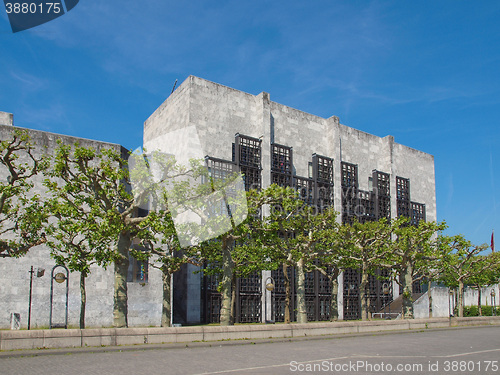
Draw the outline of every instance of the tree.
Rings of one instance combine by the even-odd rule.
[[[339,231],[339,244],[345,251],[345,258],[346,264],[350,264],[350,268],[358,268],[361,274],[360,292],[361,312],[361,316],[362,320],[369,319],[368,308],[368,298],[369,274],[374,272],[377,268],[382,267],[388,268],[392,266],[386,259],[390,259],[391,247],[391,227],[385,218],[378,221],[369,221],[362,223],[355,221],[352,225],[346,224],[342,225]]]
[[[151,267],[159,269],[162,273],[162,307],[161,326],[166,327],[170,326],[172,313],[171,298],[171,278],[174,273],[180,270],[182,265],[188,263],[196,265],[200,264],[197,256],[196,247],[182,249],[178,239],[177,234],[170,210],[168,209],[151,212],[142,224],[143,230],[143,237],[140,241],[140,248],[135,248],[131,249],[132,255],[137,259],[142,261],[149,262]]]
[[[331,208],[320,209],[301,200],[296,190],[289,187],[281,187],[272,185],[261,193],[265,204],[271,207],[269,214],[263,218],[265,229],[264,233],[272,233],[264,239],[271,251],[269,254],[270,264],[273,268],[279,266],[283,267],[286,294],[285,305],[285,323],[290,323],[290,301],[291,287],[288,272],[289,267],[294,267],[297,273],[297,322],[302,323],[307,322],[307,313],[305,295],[305,273],[316,269],[329,278],[332,283],[332,316],[337,317],[336,294],[339,289],[334,287],[339,273],[334,263],[338,258],[338,248],[334,247],[334,237],[338,230],[338,225],[336,221],[337,213]]]
[[[231,189],[231,194],[227,194],[224,199],[226,208],[221,213],[205,218],[206,228],[222,227],[221,221],[225,220],[223,213],[227,212],[231,218],[231,227],[215,239],[212,239],[201,244],[201,261],[206,263],[205,275],[219,275],[219,288],[222,298],[220,316],[220,324],[224,326],[234,324],[235,316],[236,279],[247,277],[254,273],[268,268],[267,248],[263,239],[265,235],[261,220],[260,211],[265,198],[256,190],[251,190],[245,193],[244,189]],[[239,174],[234,174],[230,176],[226,176],[224,180],[213,181],[213,191],[223,191],[233,184],[235,180],[240,178]],[[236,225],[235,217],[246,217]]]
[[[478,255],[479,261],[473,264],[473,270],[471,274],[467,279],[465,283],[475,287],[478,292],[478,306],[479,316],[482,316],[481,296],[483,287],[497,284],[500,278],[500,253],[491,253],[488,255]]]
[[[135,164],[133,168],[129,168],[129,163],[120,153],[112,149],[103,148],[99,150],[82,147],[77,144],[73,147],[60,144],[56,151],[52,170],[50,175],[52,184],[58,183],[57,190],[63,193],[58,195],[59,201],[70,205],[76,195],[86,204],[82,207],[86,213],[94,212],[88,216],[81,216],[76,220],[89,220],[82,224],[85,229],[94,225],[94,235],[98,242],[109,240],[113,242],[110,255],[114,262],[115,272],[113,324],[116,328],[128,326],[127,311],[127,275],[129,263],[129,252],[134,238],[147,240],[151,239],[150,229],[151,217],[157,205],[165,205],[169,189],[167,185],[178,177],[196,174],[197,165],[194,161],[190,168],[177,165],[175,159],[160,153],[153,153],[149,164],[145,162],[143,155],[133,154],[131,160]],[[154,201],[153,210],[142,216],[138,215],[139,208],[151,205]],[[180,194],[185,183],[181,182],[172,189],[172,194]],[[157,175],[153,177],[149,166],[154,164]],[[164,215],[157,215],[158,221],[168,217]],[[130,189],[134,180],[134,189]]]
[[[102,226],[106,220],[102,217],[103,211],[97,206],[92,206],[93,202],[88,196],[72,189],[74,186],[62,183],[56,179],[50,179],[50,176],[56,176],[59,171],[53,170],[43,184],[47,187],[51,198],[47,200],[46,205],[48,212],[55,220],[51,220],[46,229],[48,239],[47,243],[51,250],[51,254],[58,264],[65,265],[72,271],[80,272],[80,286],[81,304],[79,325],[81,329],[85,328],[85,316],[87,296],[85,284],[87,278],[90,274],[92,265],[95,264],[106,267],[113,259],[113,254],[110,250],[114,242],[114,233],[110,231],[104,233]]]
[[[302,323],[307,322],[307,314],[305,294],[305,272],[315,269],[322,270],[328,277],[327,266],[325,262],[327,255],[332,260],[332,256],[338,248],[333,248],[333,243],[324,239],[331,239],[336,232],[338,225],[336,221],[337,213],[331,208],[318,212],[315,207],[308,206],[303,203],[299,210],[284,223],[283,228],[289,232],[288,240],[289,252],[291,261],[296,268],[297,274],[297,322]],[[335,273],[339,274],[337,268],[331,276],[330,281],[336,280]]]
[[[13,130],[11,138],[0,142],[0,165],[5,179],[0,182],[0,258],[25,256],[29,249],[45,242],[45,235],[42,231],[42,226],[47,217],[39,195],[34,193],[33,189],[34,185],[33,180],[40,172],[46,169],[48,165],[45,157],[35,157],[34,145],[30,140],[27,132],[22,130]]]
[[[461,235],[457,235],[452,237],[446,236],[439,236],[439,251],[441,252],[443,259],[441,270],[441,279],[448,287],[458,287],[458,311],[459,317],[463,317],[463,302],[464,286],[467,280],[480,272],[484,272],[495,267],[499,267],[497,262],[485,262],[483,257],[479,256],[482,251],[486,250],[489,246],[485,244],[477,246],[468,241]]]
[[[323,243],[322,246],[323,251],[321,253],[317,263],[313,263],[312,268],[318,270],[323,276],[327,277],[330,283],[331,287],[330,314],[330,321],[334,321],[339,318],[338,305],[338,292],[339,288],[338,281],[338,277],[342,271],[354,264],[348,257],[348,248],[344,248],[340,234],[340,230],[341,224],[335,227],[328,230],[324,237],[320,238],[319,241]]]
[[[393,244],[391,254],[394,264],[393,270],[397,274],[395,278],[403,290],[402,296],[403,300],[403,318],[413,319],[414,315],[413,310],[412,287],[413,283],[422,280],[426,275],[430,275],[428,268],[432,260],[436,259],[436,248],[434,243],[434,239],[437,232],[446,229],[446,223],[426,222],[422,220],[416,225],[409,225],[409,218],[401,218],[393,223],[393,233],[397,236]]]
[[[292,241],[295,235],[295,228],[290,221],[293,216],[298,214],[304,203],[299,199],[296,191],[290,187],[280,187],[274,184],[266,188],[262,193],[264,203],[269,210],[263,217],[263,225],[265,229],[265,233],[269,234],[266,239],[266,247],[270,249],[269,258],[269,268],[274,269],[281,266],[284,275],[285,291],[284,322],[288,324],[291,322],[290,306],[291,298],[291,284],[288,272],[289,268],[295,266],[294,253],[292,250]],[[301,306],[299,316],[305,308]]]

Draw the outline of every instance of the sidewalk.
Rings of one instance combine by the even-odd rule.
[[[120,350],[132,345],[137,349],[137,345],[149,344],[148,347],[163,344],[186,344],[227,341],[232,340],[256,340],[302,338],[307,337],[319,337],[327,335],[344,335],[396,331],[420,330],[442,328],[490,325],[500,325],[500,317],[471,317],[467,318],[442,318],[386,321],[324,322],[317,323],[261,325],[215,326],[174,327],[162,328],[126,328],[74,329],[0,331],[0,351],[36,349],[90,348],[103,347],[115,347]]]

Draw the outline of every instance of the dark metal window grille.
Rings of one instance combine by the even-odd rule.
[[[209,170],[210,177],[211,177],[215,180],[224,180],[230,175],[236,172],[236,165],[232,162],[225,160],[211,157],[207,156],[206,159],[206,163]]]
[[[382,307],[390,303],[393,299],[393,289],[391,283],[392,283],[391,278],[391,271],[386,269],[381,269],[380,272],[381,290],[379,290],[379,293],[381,293],[381,303]],[[388,294],[384,293],[384,284],[387,284],[388,290]]]
[[[314,201],[313,192],[313,181],[310,179],[302,177],[296,176],[294,176],[294,188],[298,191],[299,197],[302,200],[307,204],[312,205]]]
[[[316,309],[317,307],[316,302],[316,298],[318,298],[314,295],[307,295],[307,293],[305,297],[306,301],[306,305],[307,319],[309,321],[315,321],[317,320],[316,315]]]
[[[315,273],[313,272],[309,272],[305,274],[305,293],[308,294],[315,294]]]
[[[306,302],[308,318],[309,321],[316,321],[329,320],[330,316],[331,286],[331,285],[327,277],[323,275],[318,271],[314,271],[306,274]],[[331,272],[331,268],[328,268],[327,272]]]
[[[259,190],[261,187],[261,172],[262,171],[251,168],[247,168],[243,167],[241,169],[243,176],[245,186],[245,190],[247,191],[251,189],[255,189]]]
[[[261,189],[261,140],[256,138],[236,134],[235,141],[235,163],[239,166],[244,177],[245,188],[247,191],[251,189]]]
[[[380,196],[390,197],[390,175],[386,173],[378,171],[374,171],[374,176],[373,180],[377,183],[373,186],[375,186],[377,190],[377,194]]]
[[[332,289],[331,283],[328,277],[320,273],[319,272],[318,289],[319,293],[325,295],[331,296],[331,287]],[[328,275],[332,273],[332,268],[328,267],[326,271],[327,271]]]
[[[291,147],[289,147],[277,144],[271,144],[271,183],[277,184],[279,186],[292,186],[293,176],[292,178],[293,166],[293,151]]]
[[[320,182],[316,182],[316,188],[317,194],[316,201],[317,205],[320,210],[327,207],[334,207],[334,194],[333,185]]]
[[[426,211],[425,204],[424,204],[413,202],[410,203],[411,219],[411,224],[414,225],[418,225],[418,224],[421,220],[425,221],[426,219]]]
[[[238,150],[237,153],[238,158],[237,161],[240,167],[243,166],[251,168],[255,168],[260,170],[261,166],[261,140],[251,137],[238,134],[237,133],[235,142]]]
[[[272,299],[274,303],[274,310],[275,316],[274,318],[276,322],[284,322],[285,306],[286,292],[284,278],[284,274],[281,267],[276,270],[272,271],[271,275],[275,281],[275,288],[272,293]],[[289,278],[291,291],[290,310],[290,316],[291,322],[295,320],[296,299],[295,296],[295,273],[293,268],[289,267],[287,271]]]
[[[360,311],[359,288],[360,280],[360,276],[358,271],[354,269],[345,269],[344,272],[344,291],[343,295],[344,301],[344,320],[353,320],[360,319],[361,316]]]
[[[242,293],[261,293],[262,286],[260,273],[256,273],[244,278],[240,278],[239,281],[239,292]]]
[[[271,175],[271,183],[280,186],[284,187],[287,186],[291,186],[292,176],[290,175],[272,172]]]
[[[383,196],[379,196],[378,199],[377,219],[383,218],[387,218],[389,221],[391,218],[391,208],[390,197]]]
[[[324,156],[313,154],[313,178],[319,182],[321,182],[333,185],[334,182],[333,177],[333,159]]]
[[[369,275],[369,311],[372,313],[376,312],[380,312],[383,307],[389,303],[392,299],[392,289],[388,285],[389,291],[388,295],[384,293],[384,284],[390,283],[390,274],[389,270],[381,269],[383,270],[377,270],[376,275]]]
[[[332,207],[334,204],[334,192],[333,188],[334,184],[333,167],[333,159],[321,155],[313,154],[312,158],[313,174],[313,179],[316,185],[315,190],[314,198],[316,206],[320,211],[326,207]]]
[[[261,321],[261,280],[260,273],[256,273],[246,278],[241,278],[237,280],[236,298],[236,323],[255,323]],[[219,282],[217,276],[208,275],[203,278],[204,287],[205,319],[206,323],[218,323],[220,320],[220,315],[222,296],[217,290]]]
[[[389,220],[391,219],[391,215],[390,176],[389,174],[375,170],[372,175],[374,199],[375,207],[375,219],[387,218]]]
[[[414,294],[418,294],[423,293],[422,283],[420,280],[412,283],[412,293]]]
[[[306,308],[309,321],[325,320],[329,320],[330,316],[329,306],[331,299],[331,286],[329,285],[328,278],[322,275],[317,271],[305,273],[305,290]],[[280,322],[284,321],[284,309],[286,293],[282,268],[271,272],[276,284],[272,295],[274,304],[275,320]],[[296,312],[297,298],[296,294],[297,286],[297,278],[295,270],[290,267],[288,273],[291,285],[291,299],[290,303],[291,309],[290,313],[292,322],[296,319]]]
[[[421,279],[417,281],[414,281],[412,284],[412,294],[416,294],[423,293],[423,288]],[[401,285],[399,285],[399,293],[400,295],[403,294],[403,289]]]
[[[356,216],[356,210],[360,210],[359,209],[357,201],[358,193],[358,169],[357,165],[343,162],[341,164],[341,174],[342,196],[341,203],[342,201],[342,222],[352,224]]]
[[[271,144],[272,161],[271,162],[271,169],[273,172],[287,174],[292,174],[293,158],[293,152],[291,147],[281,145],[277,144]]]
[[[410,189],[409,185],[410,183],[409,179],[404,178],[400,177],[396,177],[396,181],[397,197],[398,200],[402,200],[409,201],[410,199]]]
[[[204,296],[205,318],[205,323],[218,323],[220,319],[221,299],[222,301],[221,294],[217,291],[218,284],[218,280],[217,276],[211,275],[205,275],[203,278],[203,287],[204,291],[203,296]]]
[[[239,312],[240,310],[239,319],[239,323],[257,323],[261,321],[261,295],[252,294],[250,295],[239,295]]]
[[[371,192],[364,191],[362,190],[358,190],[358,198],[356,207],[356,211],[355,213],[359,222],[363,223],[369,221],[376,220],[375,209],[375,204]]]
[[[319,319],[317,320],[324,321],[328,321],[330,318],[330,310],[331,296],[319,295],[318,302],[318,307]]]
[[[354,164],[351,164],[346,162],[342,162],[341,164],[342,172],[342,179],[341,181],[342,187],[349,188],[353,187],[357,189],[358,187],[358,166]]]
[[[400,177],[396,177],[396,187],[397,207],[397,211],[398,217],[410,217],[410,183],[409,179],[407,179]]]
[[[261,322],[261,308],[262,288],[261,273],[255,273],[247,277],[238,279],[237,300],[237,322],[244,323]]]
[[[213,293],[215,294],[210,294],[209,299],[207,315],[208,313],[208,323],[219,323],[220,321],[220,314],[222,298],[220,294],[221,293],[217,294]]]

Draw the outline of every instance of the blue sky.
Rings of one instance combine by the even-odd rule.
[[[488,0],[476,1],[455,0],[413,1],[294,1],[211,1],[205,0],[179,1],[81,0],[74,9],[62,17],[33,29],[12,34],[4,9],[0,7],[0,110],[14,113],[16,125],[36,129],[118,143],[132,149],[142,145],[142,123],[168,96],[176,79],[181,82],[191,74],[254,94],[269,92],[272,100],[322,117],[339,116],[341,123],[379,136],[394,135],[397,142],[435,155],[438,219],[448,221],[450,234],[461,233],[476,244],[490,241],[492,229],[497,228],[497,243],[500,248],[500,199],[499,193],[500,172],[500,2]]]

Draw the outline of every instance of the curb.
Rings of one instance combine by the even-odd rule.
[[[157,347],[168,348],[215,344],[222,345],[228,343],[235,345],[248,343],[252,340],[267,342],[286,341],[300,339],[323,338],[327,336],[347,337],[352,335],[403,332],[431,329],[442,329],[466,327],[500,325],[500,317],[471,317],[469,318],[442,318],[386,321],[310,323],[300,324],[256,325],[176,327],[156,328],[118,328],[51,330],[9,331],[0,331],[0,348],[1,354],[14,354],[8,351],[28,351],[36,349],[62,349],[65,354],[68,349],[91,351],[104,348],[117,351],[130,349],[138,350]]]

